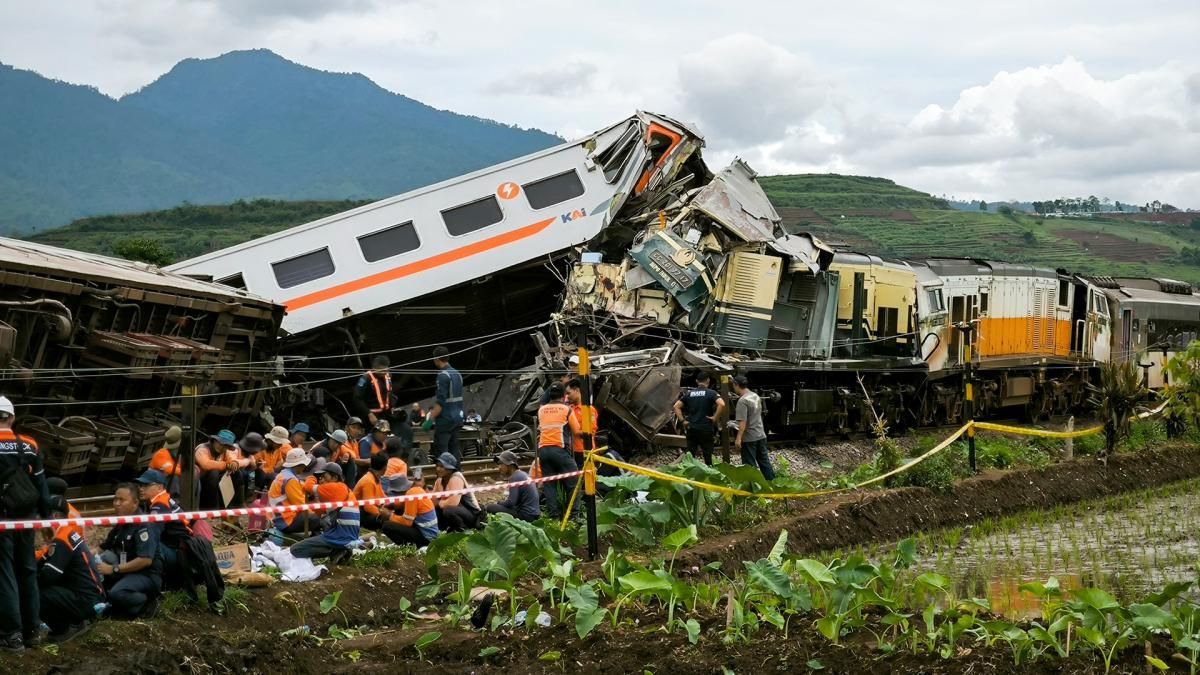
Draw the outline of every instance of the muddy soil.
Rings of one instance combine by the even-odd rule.
[[[806,672],[812,658],[830,673],[1102,672],[1103,664],[1089,655],[1014,668],[1007,651],[979,648],[965,649],[952,660],[906,654],[886,656],[876,650],[869,633],[861,630],[840,647],[830,646],[804,618],[795,619],[788,639],[774,631],[763,631],[749,644],[722,644],[723,615],[706,617],[699,645],[691,646],[682,631],[662,632],[665,617],[653,613],[641,615],[637,626],[614,629],[603,623],[587,640],[578,640],[570,624],[517,632],[475,633],[454,628],[441,621],[417,621],[406,626],[399,604],[428,579],[420,559],[400,559],[393,569],[368,571],[340,566],[322,580],[307,584],[282,584],[250,591],[243,610],[235,607],[224,618],[187,606],[145,622],[103,621],[89,634],[52,652],[36,650],[17,656],[0,656],[0,673],[185,673],[476,672],[539,673],[587,669],[592,672],[714,673],[726,668],[738,673]],[[729,570],[766,554],[781,528],[789,529],[791,549],[800,553],[899,538],[916,530],[946,527],[1029,508],[1041,508],[1200,476],[1200,454],[1191,449],[1174,449],[1118,457],[1105,466],[1087,459],[1040,469],[987,474],[962,482],[947,496],[909,487],[840,498],[737,534],[710,540],[681,554],[675,569],[721,559]],[[365,635],[336,642],[281,636],[282,632],[305,623],[320,637],[334,624],[362,627]],[[1116,672],[1144,672],[1141,647],[1126,653]],[[321,599],[337,589],[343,592],[337,609],[323,616],[318,609]],[[419,655],[415,645],[422,635],[435,631],[443,635]],[[286,591],[303,613],[301,619],[291,603],[278,598]],[[498,647],[497,653],[481,658],[480,649]]]

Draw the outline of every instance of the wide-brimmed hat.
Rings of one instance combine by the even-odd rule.
[[[232,447],[236,444],[237,439],[233,432],[227,429],[222,429],[217,433],[209,437],[211,441],[215,441],[223,445]]]
[[[238,444],[241,449],[249,454],[254,454],[264,450],[266,446],[263,435],[256,432],[249,432],[240,440]]]
[[[164,446],[170,451],[176,450],[180,447],[182,438],[182,429],[178,426],[171,426],[166,431],[164,437]]]
[[[448,452],[444,452],[437,458],[436,463],[444,468],[454,471],[459,470],[458,462],[454,455]]]
[[[275,426],[270,430],[266,436],[266,439],[278,445],[283,445],[289,443],[289,435],[287,429],[281,426]]]
[[[294,448],[288,451],[283,464],[284,468],[290,468],[309,464],[313,459],[301,448]]]
[[[399,473],[400,474],[384,475],[384,481],[386,484],[385,491],[390,495],[401,495],[407,492],[413,485],[407,474]]]

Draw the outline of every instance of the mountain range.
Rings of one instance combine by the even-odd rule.
[[[437,109],[382,88],[361,74],[332,73],[300,65],[267,50],[234,51],[212,59],[186,59],[140,91],[113,100],[94,88],[49,79],[33,72],[0,64],[0,202],[0,234],[23,235],[91,215],[143,211],[188,203],[218,203],[244,199],[369,199],[396,194],[555,145],[563,140],[551,134]]]

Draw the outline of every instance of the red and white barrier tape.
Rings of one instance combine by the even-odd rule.
[[[137,514],[126,516],[97,516],[89,517],[8,521],[0,520],[0,532],[33,529],[54,528],[68,524],[84,526],[94,525],[109,526],[142,523],[159,523],[183,520],[205,520],[228,517],[291,512],[320,511],[347,506],[380,506],[427,498],[432,499],[490,491],[562,480],[583,475],[582,470],[547,477],[412,495],[402,495],[353,501],[315,502],[302,504],[235,508],[192,512]]]

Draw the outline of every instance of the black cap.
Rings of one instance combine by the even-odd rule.
[[[548,387],[547,393],[551,399],[560,399],[564,397],[565,390],[561,382],[555,382]]]

